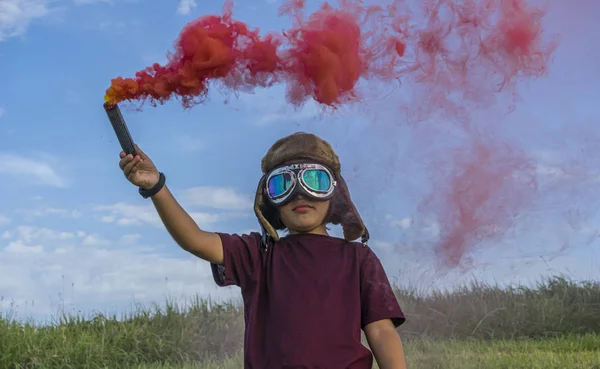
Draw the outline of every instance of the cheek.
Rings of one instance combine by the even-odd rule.
[[[287,205],[280,208],[279,209],[279,214],[281,218],[289,218],[289,217],[292,212],[292,211]]]
[[[329,208],[329,204],[327,203],[318,203],[315,208],[318,212],[320,216],[325,217],[327,214]]]

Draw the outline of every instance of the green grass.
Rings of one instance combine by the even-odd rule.
[[[520,369],[556,369],[560,368],[565,369],[573,368],[600,369],[600,335],[589,334],[578,336],[567,336],[559,338],[539,340],[459,341],[413,341],[407,348],[408,368],[451,369],[497,369],[501,368]]]
[[[573,368],[590,369],[600,369],[600,335],[585,335],[543,340],[526,340],[522,341],[506,340],[500,340],[495,342],[433,341],[422,340],[408,342],[406,350],[408,368],[415,369],[496,369],[500,368],[521,369],[569,369]],[[238,356],[232,359],[218,362],[208,362],[200,364],[166,365],[139,365],[137,369],[238,369],[242,367],[242,357]]]
[[[544,281],[534,288],[519,287],[507,288],[475,284],[451,293],[439,291],[428,294],[398,289],[397,294],[409,321],[399,329],[405,343],[409,368],[479,369],[522,368],[571,368],[600,369],[600,284],[595,282],[577,283],[558,277]],[[243,310],[234,304],[214,304],[198,298],[185,307],[170,302],[164,307],[157,306],[143,307],[121,316],[105,316],[100,314],[89,317],[73,315],[58,316],[54,324],[41,326],[18,320],[12,311],[0,316],[0,369],[59,368],[122,368],[159,369],[242,368]]]

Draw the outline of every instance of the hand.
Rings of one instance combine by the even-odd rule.
[[[160,173],[147,155],[136,144],[135,146],[138,153],[135,157],[129,153],[127,156],[123,150],[120,154],[120,160],[119,165],[125,176],[132,184],[147,190],[153,188],[158,182],[160,177]]]

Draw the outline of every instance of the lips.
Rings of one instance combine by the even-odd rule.
[[[313,207],[311,205],[303,203],[297,205],[295,205],[292,210],[295,211],[303,211],[308,209],[312,209]]]

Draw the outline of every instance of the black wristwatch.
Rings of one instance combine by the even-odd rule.
[[[152,188],[148,190],[142,189],[144,188],[139,188],[139,193],[142,197],[146,199],[153,196],[161,190],[165,184],[166,180],[166,179],[165,175],[161,172],[159,174],[159,180],[156,185]]]

